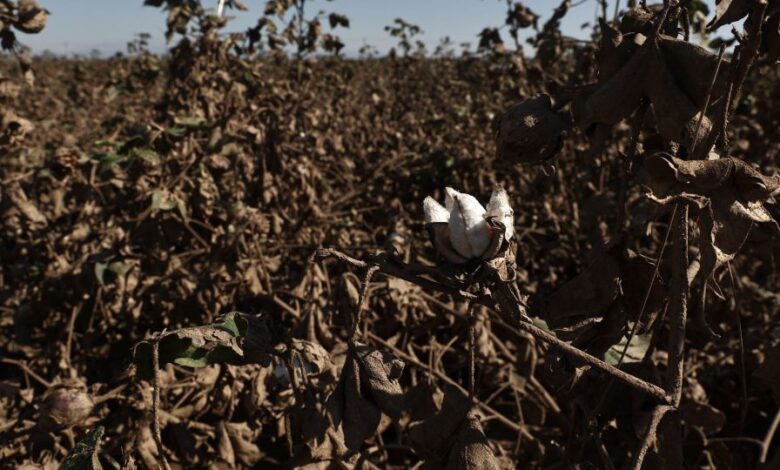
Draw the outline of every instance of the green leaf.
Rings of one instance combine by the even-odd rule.
[[[180,127],[173,127],[165,130],[166,133],[174,137],[180,137],[184,136],[187,132],[186,128]]]
[[[166,211],[171,210],[177,207],[177,201],[175,197],[170,194],[167,190],[163,189],[157,189],[152,193],[151,204],[150,208],[154,210],[162,210]]]
[[[107,263],[97,262],[95,263],[95,267],[94,269],[95,275],[100,284],[103,285],[104,283],[104,278],[105,272],[107,268]]]
[[[627,349],[623,363],[632,363],[641,362],[650,345],[651,335],[635,335],[632,339]],[[617,366],[623,350],[627,343],[627,337],[624,336],[618,344],[612,346],[605,354],[605,361],[612,365]]]
[[[243,340],[246,336],[248,328],[248,321],[239,312],[231,312],[221,317],[217,322],[201,326],[179,329],[163,333],[159,339],[159,366],[172,362],[179,365],[196,368],[203,367],[218,363],[237,364],[244,364]],[[139,379],[151,380],[153,374],[153,362],[152,354],[154,338],[140,342],[135,346],[133,359]]]
[[[546,321],[540,318],[538,318],[534,317],[533,319],[532,317],[532,322],[535,326],[548,332],[552,332],[552,331]]]
[[[123,276],[132,268],[133,264],[120,261],[110,262],[107,269],[114,273],[118,276]]]
[[[97,152],[93,155],[100,161],[99,173],[105,173],[111,171],[115,168],[117,164],[125,160],[125,156],[112,152]]]
[[[161,162],[161,158],[159,154],[155,151],[151,149],[145,148],[139,148],[131,150],[131,155],[132,157],[141,159],[153,166],[158,166]]]
[[[71,449],[61,467],[61,470],[102,470],[102,466],[100,463],[98,454],[101,444],[100,440],[104,432],[104,428],[101,425],[90,432]]]

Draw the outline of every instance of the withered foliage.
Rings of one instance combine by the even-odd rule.
[[[590,41],[571,41],[559,29],[574,1],[562,0],[547,19],[518,2],[507,2],[506,27],[487,27],[479,37],[479,51],[460,57],[423,58],[418,27],[399,18],[385,29],[399,44],[390,57],[366,60],[339,59],[343,45],[333,31],[351,25],[347,17],[301,0],[271,0],[255,26],[241,35],[221,32],[227,21],[196,1],[145,1],[165,10],[172,47],[167,58],[149,54],[143,34],[129,45],[129,55],[102,60],[42,58],[35,61],[36,87],[28,86],[30,60],[0,62],[0,467],[29,468],[409,468],[473,469],[579,467],[753,468],[780,464],[777,440],[770,431],[780,403],[780,246],[777,236],[780,140],[778,2],[720,0],[709,24],[711,31],[746,17],[745,32],[721,58],[716,49],[694,44],[686,29],[699,1],[627,7],[611,22],[605,9]],[[495,186],[505,187],[514,216],[514,237],[491,258],[457,265],[440,262],[424,223],[423,199],[443,200],[447,185],[486,201]],[[16,32],[38,33],[48,14],[34,2],[0,0],[0,39],[17,53]],[[682,356],[674,351],[676,295],[690,286],[690,318]],[[522,54],[518,31],[532,31],[533,58]],[[677,361],[684,373],[677,391],[670,384]],[[329,246],[349,255],[315,256]],[[227,13],[243,8],[229,0]]]

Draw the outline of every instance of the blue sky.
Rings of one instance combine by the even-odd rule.
[[[449,36],[455,44],[468,41],[474,46],[477,41],[476,35],[486,26],[499,26],[504,22],[506,0],[310,0],[306,8],[313,12],[320,9],[346,14],[352,23],[348,30],[340,30],[340,36],[345,43],[347,54],[353,54],[364,44],[372,45],[384,54],[395,42],[383,29],[397,17],[420,26],[425,33],[421,36],[431,51],[443,36]],[[166,47],[164,39],[165,15],[160,9],[143,6],[143,0],[38,0],[51,14],[46,30],[37,35],[20,35],[21,41],[38,53],[46,49],[59,54],[87,54],[95,48],[105,55],[125,50],[127,42],[138,33],[144,32],[152,34],[152,51],[164,52]],[[598,11],[597,0],[584,0],[567,15],[562,25],[565,34],[575,37],[583,37],[587,35],[580,27],[584,22],[592,22]],[[246,12],[228,12],[236,17],[228,26],[227,31],[242,31],[254,24],[262,12],[265,0],[243,0],[250,10]],[[549,17],[559,0],[527,0],[523,3],[541,16],[541,22]],[[219,0],[202,0],[205,5],[217,4]],[[609,0],[611,13],[615,0]]]

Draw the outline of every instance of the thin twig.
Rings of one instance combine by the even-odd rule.
[[[456,382],[446,375],[436,370],[421,362],[415,358],[370,332],[367,332],[367,337],[372,340],[389,349],[394,354],[413,366],[423,370],[433,375],[459,390],[462,393],[466,394],[469,392]],[[522,433],[526,437],[535,440],[535,438],[522,426],[509,419],[485,403],[479,400],[475,400],[474,403],[489,415],[516,432]]]
[[[379,269],[379,265],[372,265],[367,270],[363,280],[363,283],[359,297],[358,305],[357,305],[350,334],[350,341],[353,342],[358,329],[362,321],[362,311],[367,301],[369,287],[372,277]]]
[[[738,293],[731,262],[728,262],[727,265],[731,283],[732,293],[732,297],[734,304],[734,312],[736,315],[739,345],[740,371],[741,392],[742,396],[740,419],[740,424],[739,428],[741,433],[743,432],[748,410],[748,397],[747,388],[746,369],[744,349],[744,338],[740,313]]]
[[[24,363],[20,361],[14,359],[6,358],[0,358],[0,363],[4,363],[17,366],[26,374],[30,376],[38,382],[48,388],[52,387],[52,383],[36,373],[28,366]]]
[[[776,413],[772,423],[765,436],[762,442],[762,451],[759,460],[760,463],[765,463],[768,456],[769,451],[772,441],[777,430],[780,425],[780,408]]]
[[[747,32],[748,40],[739,44],[734,51],[730,76],[730,82],[726,97],[721,124],[722,128],[721,144],[723,153],[728,152],[728,138],[726,132],[730,116],[739,100],[742,87],[749,71],[758,55],[761,43],[762,27],[768,5],[768,1],[759,1],[752,9],[745,24],[751,24],[751,30]]]
[[[679,405],[682,393],[684,358],[685,329],[687,318],[687,306],[689,287],[687,275],[688,259],[688,205],[682,205],[678,210],[675,226],[675,238],[674,243],[672,284],[670,294],[669,323],[670,329],[668,351],[668,361],[666,379],[666,388],[672,404],[675,408]]]
[[[659,275],[659,268],[665,252],[675,219],[679,204],[675,204],[666,229],[663,241],[658,254],[654,263],[654,268],[652,276],[646,290],[640,310],[629,333],[626,338],[626,342],[622,350],[619,358],[616,367],[620,368],[627,354],[627,351],[640,325],[650,297],[652,290]],[[602,393],[601,396],[593,410],[593,416],[599,413],[614,382],[614,377],[612,377]]]
[[[72,368],[71,357],[72,345],[73,335],[74,337],[75,324],[77,317],[81,309],[82,305],[80,302],[78,305],[73,307],[71,313],[68,324],[67,335],[65,347],[65,362],[69,368]]]
[[[469,388],[469,400],[473,402],[475,395],[475,379],[476,357],[476,347],[475,326],[474,303],[469,306],[468,328],[469,338],[469,380],[468,384]]]
[[[725,50],[725,45],[721,45],[719,52],[717,64],[706,96],[705,102],[699,116],[694,137],[689,154],[694,159],[696,145],[698,144],[698,136],[705,116],[708,110],[710,104],[712,93],[718,78]]]
[[[631,468],[634,470],[640,470],[645,456],[657,434],[657,428],[663,417],[667,412],[673,409],[672,407],[665,405],[660,405],[655,407],[649,423],[639,447],[635,453],[632,461]]]
[[[171,470],[166,458],[162,441],[159,417],[160,389],[159,353],[159,337],[152,342],[153,370],[152,425],[153,425],[153,436],[158,449],[159,457],[163,467],[166,470]]]
[[[592,366],[610,375],[632,387],[664,403],[670,401],[665,392],[661,387],[647,382],[621,370],[559,339],[550,333],[530,323],[507,314],[502,318],[510,324],[504,326],[520,329],[576,359]],[[371,263],[379,265],[379,272],[401,278],[417,285],[423,288],[453,295],[460,300],[470,300],[493,310],[497,309],[496,300],[472,294],[453,287],[423,278],[409,275],[403,265],[390,263],[382,255],[371,257]],[[351,257],[334,249],[321,249],[313,257],[318,258],[334,257],[355,267],[364,268],[370,264],[366,262]]]
[[[627,353],[628,348],[641,322],[655,282],[659,275],[659,268],[665,252],[678,209],[678,204],[674,204],[670,219],[670,221],[667,227],[662,244],[654,264],[653,274],[646,290],[641,308],[633,326],[629,333],[626,343],[623,348],[617,366],[618,368],[622,364]]]

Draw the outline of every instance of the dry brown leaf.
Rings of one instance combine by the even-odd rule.
[[[729,24],[738,21],[749,14],[752,4],[752,0],[717,0],[715,15],[712,20],[708,23],[707,28],[708,31],[713,31],[726,24]]]
[[[451,470],[498,470],[501,468],[493,453],[488,440],[484,433],[480,422],[481,418],[480,415],[472,411],[466,417],[457,435],[447,460],[446,469]]]
[[[717,63],[717,57],[705,49],[683,41],[661,35],[657,40],[647,39],[625,64],[610,77],[600,76],[600,85],[594,88],[587,88],[573,100],[572,109],[574,119],[580,129],[587,131],[596,123],[615,124],[633,114],[645,97],[652,105],[660,134],[671,141],[680,143],[691,149],[695,143],[706,142],[713,125],[706,115],[699,124],[700,110],[703,106]],[[712,93],[711,114],[717,110],[719,101],[726,88],[725,74],[720,74]],[[705,155],[710,150],[704,145],[698,145],[695,152],[697,156]]]
[[[6,195],[31,224],[34,228],[41,228],[47,226],[47,218],[38,208],[34,203],[28,200],[27,196],[19,184],[12,184],[5,191]]]
[[[734,258],[746,239],[754,222],[771,222],[779,232],[780,227],[763,205],[780,189],[780,175],[769,177],[763,175],[744,161],[730,157],[713,160],[682,160],[663,153],[658,153],[647,157],[643,171],[644,181],[651,191],[651,198],[663,203],[671,201],[676,197],[684,197],[700,205],[700,267],[694,281],[704,290],[715,269]],[[705,327],[704,318],[700,316],[696,320]],[[701,304],[698,311],[704,312]]]
[[[394,420],[398,419],[403,408],[403,392],[398,381],[403,370],[403,363],[393,356],[366,345],[356,343],[348,351],[338,384],[326,401],[323,412],[306,425],[305,438],[308,442],[310,457],[315,461],[330,460],[336,458],[348,458],[358,452],[365,441],[375,433],[383,413]]]

